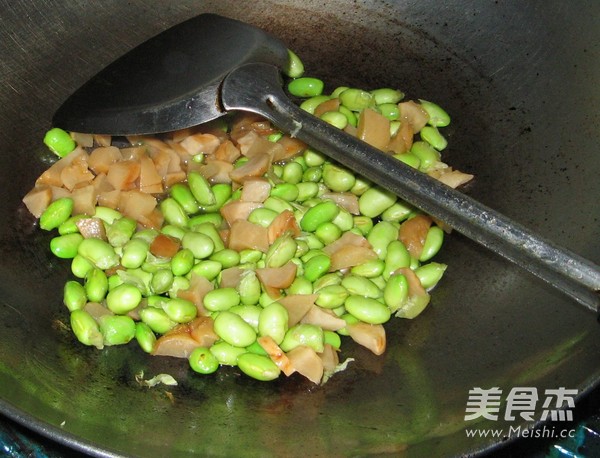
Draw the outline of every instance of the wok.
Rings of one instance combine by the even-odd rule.
[[[464,423],[465,407],[472,388],[535,387],[543,399],[544,389],[577,389],[580,398],[598,384],[599,331],[593,316],[558,292],[459,235],[451,235],[437,260],[450,266],[425,313],[413,321],[392,321],[388,326],[388,352],[379,358],[346,341],[343,356],[357,358],[346,371],[335,375],[325,386],[313,386],[296,377],[267,384],[247,379],[232,368],[207,377],[191,374],[183,361],[146,356],[133,345],[96,351],[79,345],[65,326],[67,310],[61,305],[62,285],[69,276],[69,266],[49,253],[49,235],[41,232],[19,200],[53,159],[40,142],[53,113],[67,95],[119,55],[162,30],[202,12],[213,12],[250,22],[278,36],[302,57],[310,74],[324,78],[332,88],[340,84],[368,87],[392,86],[402,88],[410,98],[426,98],[440,103],[453,117],[445,161],[478,177],[467,191],[476,198],[598,264],[600,260],[598,221],[600,119],[598,115],[600,72],[600,31],[595,22],[600,6],[597,2],[498,2],[486,1],[314,2],[254,1],[104,2],[0,1],[0,146],[2,166],[0,294],[0,409],[5,415],[51,439],[92,455],[179,456],[196,455],[259,456],[300,456],[365,455],[446,456],[482,452],[507,443],[502,438],[466,437],[465,427],[512,429],[538,422],[519,419]],[[166,372],[178,379],[179,386],[146,388],[135,381],[141,370],[147,377]]]

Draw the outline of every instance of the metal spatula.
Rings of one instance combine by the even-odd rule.
[[[288,50],[282,42],[261,30],[248,24],[213,14],[203,14],[173,27],[139,46],[110,65],[73,94],[56,113],[53,121],[55,125],[74,132],[119,135],[150,134],[176,130],[200,124],[219,117],[232,110],[243,110],[261,114],[279,127],[335,160],[392,192],[401,198],[446,223],[458,231],[524,268],[593,311],[597,311],[600,303],[600,268],[592,262],[535,235],[519,224],[459,192],[301,110],[288,99],[282,89],[280,70],[288,64]]]

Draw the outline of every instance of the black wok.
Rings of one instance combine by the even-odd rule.
[[[277,35],[301,55],[309,71],[335,85],[398,86],[411,97],[439,101],[453,116],[446,161],[478,176],[467,192],[539,233],[598,263],[600,259],[598,222],[600,118],[600,30],[596,25],[600,4],[593,2],[402,1],[398,2],[208,2],[185,0],[177,2],[0,1],[0,146],[2,166],[0,293],[0,410],[9,417],[56,441],[95,455],[178,456],[194,455],[263,456],[315,456],[384,454],[414,456],[444,456],[478,452],[498,446],[502,439],[466,437],[464,418],[469,389],[499,387],[505,395],[514,387],[535,387],[543,399],[543,390],[566,387],[583,395],[598,383],[600,346],[599,325],[589,313],[539,281],[460,236],[450,236],[438,261],[451,265],[425,313],[414,321],[394,321],[387,326],[389,349],[383,357],[376,357],[348,342],[343,352],[357,361],[321,388],[295,378],[270,384],[251,381],[230,369],[205,378],[189,373],[183,361],[148,357],[132,346],[95,351],[77,344],[65,325],[67,314],[61,303],[61,286],[69,276],[69,265],[54,258],[48,250],[49,236],[38,229],[19,200],[53,158],[40,142],[53,113],[67,95],[123,52],[169,26],[203,12],[214,12],[253,23]],[[149,377],[167,371],[179,381],[178,387],[143,387],[134,378],[141,370]],[[514,429],[532,422],[499,420],[475,423],[472,427]]]

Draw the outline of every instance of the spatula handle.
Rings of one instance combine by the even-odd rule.
[[[228,110],[244,110],[258,113],[270,120],[281,129],[300,139],[331,158],[393,193],[404,200],[446,223],[469,238],[510,260],[597,313],[600,302],[600,269],[598,265],[532,233],[523,226],[466,195],[408,166],[389,155],[305,112],[290,101],[282,90],[282,83],[279,71],[276,67],[265,64],[248,64],[238,68],[228,75],[224,81],[221,92],[223,107]]]

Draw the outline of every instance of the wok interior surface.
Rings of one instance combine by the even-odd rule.
[[[322,387],[294,377],[273,383],[260,383],[226,368],[209,377],[192,374],[185,361],[146,356],[134,344],[97,351],[78,344],[66,326],[68,314],[62,303],[62,284],[70,277],[69,263],[54,258],[47,247],[51,236],[40,230],[19,200],[53,159],[41,141],[53,113],[72,91],[121,54],[166,28],[202,12],[214,12],[253,23],[277,35],[301,56],[310,75],[324,77],[330,90],[340,84],[371,88],[389,86],[401,88],[410,99],[423,98],[440,103],[454,119],[446,132],[450,145],[442,156],[447,163],[477,176],[467,193],[551,239],[599,263],[598,224],[600,117],[600,30],[594,22],[600,3],[459,1],[341,2],[257,2],[199,1],[159,2],[1,1],[0,36],[0,154],[2,179],[0,260],[0,406],[4,414],[53,439],[95,455],[183,456],[187,455],[270,456],[366,455],[445,456],[477,452],[495,446],[498,439],[465,437],[464,415],[469,388],[499,386],[506,394],[512,387],[577,388],[581,394],[598,382],[599,325],[591,314],[534,278],[457,234],[451,235],[437,260],[450,265],[426,312],[413,321],[394,320],[387,325],[388,351],[379,358],[345,340],[341,359],[352,356],[357,360]],[[141,370],[147,379],[162,372],[173,375],[180,385],[146,388],[135,381]],[[476,427],[507,428],[521,422],[477,422]]]

